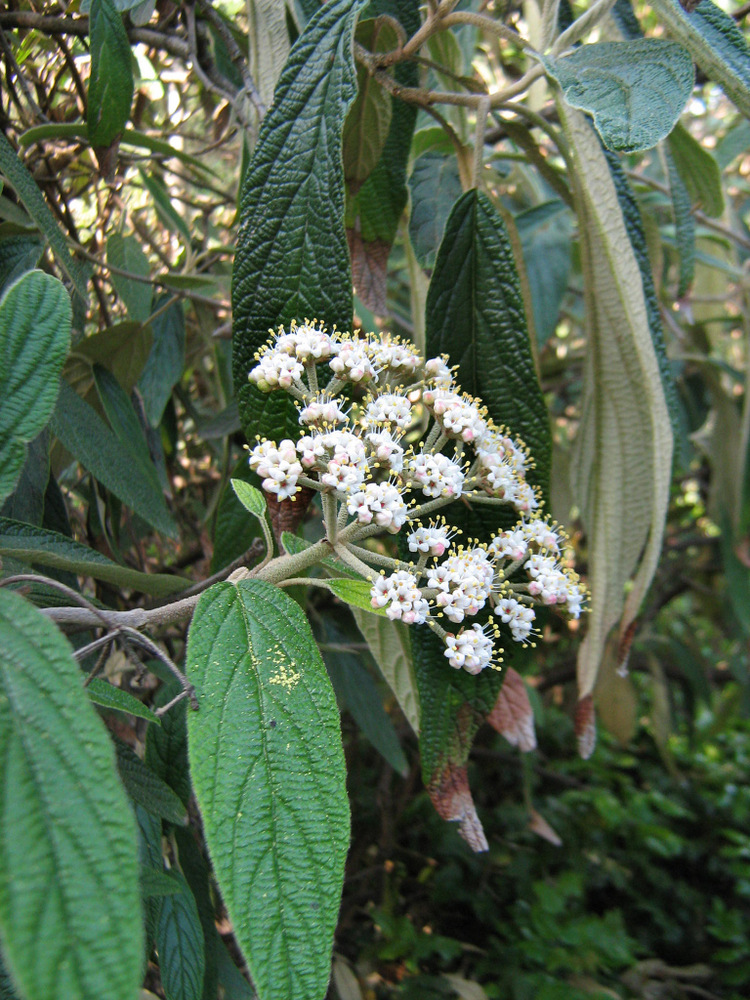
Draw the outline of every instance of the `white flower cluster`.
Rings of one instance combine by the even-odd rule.
[[[445,655],[451,666],[474,674],[499,661],[493,640],[503,628],[515,642],[527,643],[535,634],[535,606],[556,606],[574,618],[580,616],[586,593],[572,569],[564,533],[539,515],[540,497],[525,477],[532,466],[527,449],[504,428],[494,424],[479,401],[460,391],[445,357],[423,360],[411,345],[389,337],[343,334],[309,321],[277,330],[259,353],[249,377],[264,393],[282,388],[295,398],[300,412],[300,440],[260,441],[250,452],[250,464],[263,479],[263,488],[281,500],[290,499],[302,485],[323,493],[327,538],[337,555],[372,581],[371,606],[406,624],[427,623],[446,643]],[[471,503],[495,504],[515,511],[521,519],[510,529],[499,532],[490,543],[453,547],[455,532],[443,518],[424,523],[420,518],[460,498]],[[379,529],[395,534],[407,524],[407,548],[417,559],[408,567],[383,552],[362,548],[363,541]],[[495,615],[484,625],[463,626],[456,635],[446,632],[438,621],[443,617],[458,625],[484,611]],[[329,368],[328,385],[318,385],[323,363]]]

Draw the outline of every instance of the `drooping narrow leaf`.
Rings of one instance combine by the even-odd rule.
[[[216,573],[248,550],[260,533],[257,520],[249,516],[229,481],[225,487],[220,498],[216,514],[214,533],[214,547],[211,564],[211,571]],[[260,485],[260,480],[256,473],[250,469],[246,456],[238,460],[230,475],[233,481],[243,481]]]
[[[130,747],[118,740],[115,744],[118,771],[124,787],[133,802],[150,812],[174,824],[183,825],[187,822],[187,813],[180,800],[173,790],[144,763]]]
[[[401,622],[373,615],[356,608],[352,608],[352,613],[358,626],[383,677],[393,692],[405,716],[415,733],[419,734],[420,722],[419,698],[412,658],[409,628]]]
[[[188,760],[187,737],[187,702],[183,700],[169,710],[161,719],[162,723],[160,727],[150,727],[146,737],[145,760],[148,767],[176,793],[183,805],[187,806],[192,793]],[[179,692],[180,688],[175,680],[164,685],[157,694],[155,701],[156,707],[162,707],[174,698]]]
[[[365,66],[357,64],[357,95],[349,110],[344,126],[342,138],[343,147],[342,154],[345,182],[355,192],[367,178],[380,158],[390,127],[392,110],[391,95],[374,79]],[[398,46],[398,35],[390,19],[377,18],[360,21],[354,34],[357,42],[373,53],[391,51]]]
[[[628,232],[609,165],[597,139],[583,116],[558,100],[561,119],[576,167],[576,196],[585,285],[588,343],[581,421],[573,464],[574,490],[588,536],[591,609],[588,632],[578,655],[579,697],[585,700],[592,693],[610,629],[620,619],[620,635],[627,633],[653,575],[661,546],[671,476],[673,441],[659,361],[653,338],[643,278]],[[633,584],[625,602],[625,584],[633,576]]]
[[[658,19],[666,26],[671,36],[686,47],[695,61],[707,76],[721,85],[727,95],[745,116],[750,116],[750,49],[740,28],[730,16],[709,0],[702,0],[692,12],[684,9],[678,0],[655,0],[651,6]]]
[[[572,215],[563,201],[549,201],[527,210],[514,217],[521,241],[534,316],[534,325],[539,348],[543,347],[555,331],[563,297],[566,291],[571,264]]]
[[[142,936],[135,826],[130,808],[116,774],[112,746],[104,728],[81,687],[79,670],[68,645],[56,628],[20,596],[5,590],[0,591],[0,780],[2,784],[2,837],[0,841],[0,937],[5,958],[23,996],[38,1000],[99,1000],[103,995],[124,1000],[135,996],[142,976]]]
[[[211,870],[203,852],[199,847],[193,829],[177,827],[174,832],[179,856],[179,867],[186,880],[195,901],[202,930],[205,958],[205,967],[203,981],[202,1000],[216,1000],[218,985],[219,950],[225,947],[216,927],[216,913],[213,899]],[[223,1000],[232,1000],[229,996]]]
[[[679,260],[679,277],[677,295],[681,297],[685,295],[693,280],[695,267],[695,239],[696,227],[689,194],[669,149],[665,149],[665,156],[675,227],[675,236]]]
[[[367,308],[379,314],[385,313],[385,283],[387,260],[407,201],[406,168],[417,115],[417,107],[391,96],[391,121],[382,156],[357,193],[347,192],[346,215],[347,238],[351,255],[353,280],[358,296]],[[408,37],[420,27],[419,5],[413,0],[371,0],[367,11],[372,18],[386,14],[397,18]],[[395,68],[395,81],[402,86],[418,86],[419,79],[416,64],[402,61]]]
[[[357,91],[352,54],[352,35],[362,0],[332,0],[318,11],[295,43],[277,88],[274,103],[263,122],[257,144],[243,184],[240,205],[241,224],[233,273],[233,374],[243,430],[250,441],[259,433],[278,438],[298,429],[297,414],[290,397],[282,393],[262,394],[247,379],[257,349],[267,338],[268,330],[293,319],[316,318],[349,330],[352,320],[351,274],[343,221],[344,207],[341,138],[345,114]]]
[[[451,209],[463,192],[456,157],[452,150],[448,156],[437,150],[429,150],[415,159],[409,181],[411,208],[409,223],[409,234],[416,258],[420,265],[425,268],[433,267]]]
[[[196,689],[200,710],[188,716],[188,732],[191,772],[213,867],[239,943],[261,1000],[281,996],[304,1000],[321,1000],[329,979],[332,936],[336,922],[349,836],[349,817],[339,723],[334,694],[303,611],[284,593],[262,581],[248,580],[237,584],[217,583],[200,598],[188,636],[187,672]]]
[[[173,594],[190,586],[190,581],[182,577],[163,574],[146,574],[125,566],[120,566],[96,550],[88,547],[59,532],[41,528],[0,516],[0,553],[25,562],[67,571],[105,581],[157,597]]]
[[[87,121],[89,142],[96,147],[107,147],[120,136],[129,118],[134,89],[131,49],[122,18],[111,0],[91,0],[90,12],[91,60],[91,72],[89,80]]]
[[[71,310],[69,297],[60,281],[40,271],[30,271],[10,287],[0,302],[0,450],[0,503],[12,493],[25,462],[27,445],[44,429],[52,414],[59,391],[61,370],[70,344]]]
[[[159,725],[159,719],[149,708],[131,694],[117,687],[98,677],[93,677],[86,687],[87,696],[93,703],[102,707],[119,711],[141,718]]]
[[[542,61],[547,73],[560,85],[567,105],[590,113],[604,144],[611,150],[633,152],[651,148],[670,133],[690,97],[694,82],[692,58],[683,46],[674,41],[650,38],[582,45],[569,55],[561,57],[544,56]]]
[[[167,510],[160,490],[155,490],[152,480],[134,464],[129,456],[123,452],[118,438],[107,427],[92,407],[63,380],[56,409],[51,422],[53,432],[63,444],[97,480],[151,525],[170,537],[177,537],[176,525]]]
[[[36,182],[16,153],[4,133],[0,132],[0,170],[12,185],[19,199],[41,231],[51,248],[58,264],[74,286],[81,303],[85,303],[87,299],[87,277],[83,265],[72,257],[68,249],[65,237],[46,202]]]
[[[107,239],[106,254],[108,266],[117,269],[111,272],[112,284],[125,305],[130,319],[135,322],[146,323],[151,311],[152,286],[146,281],[136,279],[148,279],[150,272],[149,262],[137,238],[133,235],[124,236],[120,233],[114,233]],[[119,271],[126,271],[135,277],[124,276]]]
[[[720,217],[724,210],[724,201],[719,164],[710,151],[703,147],[688,131],[685,127],[678,123],[669,135],[667,142],[678,173],[689,194],[693,204],[698,207],[709,217]]]
[[[153,343],[138,383],[143,398],[145,414],[150,425],[155,428],[159,425],[173,389],[182,376],[185,366],[185,315],[181,303],[173,303],[164,312],[154,318],[150,324],[153,334]],[[166,294],[157,298],[154,303],[154,310],[158,310],[167,300]]]
[[[249,22],[250,68],[262,101],[267,109],[271,105],[276,85],[288,58],[290,46],[286,22],[285,4],[274,0],[251,0],[247,5]]]
[[[202,1000],[205,957],[203,932],[195,900],[183,874],[177,870],[171,869],[167,875],[177,883],[180,892],[160,897],[155,929],[155,944],[159,958],[159,964],[162,983],[167,1000]]]
[[[364,735],[397,772],[405,776],[408,770],[408,764],[392,722],[384,708],[380,693],[367,667],[360,656],[343,648],[324,648],[323,657],[337,697],[349,711]],[[328,647],[334,645],[345,647],[349,636],[329,615],[322,624],[321,633]]]

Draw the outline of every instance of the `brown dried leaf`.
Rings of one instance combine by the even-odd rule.
[[[436,811],[445,821],[458,821],[460,835],[476,853],[490,850],[470,791],[466,766],[449,764],[429,786],[428,791]]]
[[[353,284],[357,295],[364,305],[377,315],[385,315],[387,310],[386,295],[387,262],[391,247],[389,243],[379,240],[365,242],[357,230],[347,228],[347,237],[351,259]]]
[[[275,495],[264,491],[268,509],[269,517],[276,542],[281,546],[281,536],[283,532],[289,532],[293,534],[304,517],[315,491],[307,487],[300,487],[294,498],[278,501]]]
[[[513,668],[507,668],[503,685],[493,709],[487,717],[488,723],[498,732],[506,738],[511,745],[516,746],[524,753],[535,749],[537,745],[535,732],[533,711],[523,679]]]
[[[581,758],[588,759],[593,753],[596,742],[596,724],[593,697],[589,694],[578,701],[575,716],[575,730],[578,742],[578,748]]]
[[[562,840],[543,816],[533,808],[531,808],[528,828],[535,833],[555,846],[562,846]]]

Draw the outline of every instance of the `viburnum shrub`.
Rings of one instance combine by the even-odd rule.
[[[306,321],[279,328],[257,354],[249,379],[263,392],[284,391],[293,397],[299,412],[300,438],[275,441],[263,438],[250,450],[250,465],[262,479],[263,489],[278,501],[293,500],[304,487],[320,493],[326,537],[303,553],[283,555],[267,564],[257,575],[271,582],[283,583],[331,552],[355,573],[371,581],[370,606],[405,624],[427,624],[445,644],[444,655],[451,667],[475,674],[502,661],[502,622],[514,642],[527,644],[535,637],[536,606],[553,606],[577,619],[586,595],[572,566],[572,556],[563,529],[543,516],[539,492],[526,481],[526,470],[534,463],[524,443],[490,419],[480,400],[462,392],[445,355],[424,360],[412,345],[390,335],[329,332],[323,323]],[[510,510],[519,520],[484,543],[472,538],[457,544],[459,532],[441,512],[460,500]],[[403,531],[413,560],[407,562],[368,545],[369,539]],[[483,624],[462,624],[487,608],[495,615]],[[448,632],[439,620],[445,618],[462,628]]]

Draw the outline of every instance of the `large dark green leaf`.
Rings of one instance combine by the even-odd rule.
[[[225,947],[216,929],[216,915],[211,885],[212,877],[208,863],[197,843],[194,832],[188,828],[176,828],[174,832],[179,854],[179,866],[194,897],[202,929],[205,959],[202,1000],[217,1000],[219,950]]]
[[[671,36],[686,46],[695,61],[707,76],[721,85],[727,95],[746,116],[750,116],[750,49],[740,28],[730,16],[709,0],[702,0],[694,10],[686,11],[677,0],[654,0],[651,6],[656,15],[668,29]]]
[[[52,414],[59,391],[61,370],[70,344],[71,310],[69,297],[60,281],[40,271],[31,271],[9,288],[0,303],[0,465],[0,502],[13,492],[25,462],[27,445],[44,429]]]
[[[21,521],[38,526],[42,524],[45,504],[45,495],[50,475],[49,446],[49,433],[44,431],[28,445],[25,462],[18,481],[13,492],[0,508],[0,515],[17,521]]]
[[[503,222],[486,195],[474,189],[463,195],[455,204],[448,221],[429,288],[426,311],[427,331],[427,356],[448,353],[451,363],[459,366],[458,381],[464,390],[480,398],[496,422],[505,424],[529,446],[536,463],[531,475],[546,493],[548,484],[551,442],[548,415],[536,375],[527,328],[519,279],[509,238]]]
[[[89,81],[87,121],[89,142],[94,146],[109,146],[122,132],[129,117],[134,90],[131,49],[122,19],[111,0],[91,0],[90,12],[91,60],[91,72]]]
[[[486,195],[473,189],[462,196],[451,211],[431,281],[426,310],[428,355],[447,353],[452,364],[459,364],[458,380],[464,389],[481,398],[495,422],[505,424],[529,446],[537,464],[532,474],[546,493],[550,462],[550,434],[546,409],[534,368],[516,265],[505,226]],[[443,643],[425,626],[412,630],[412,647],[421,708],[420,746],[425,784],[440,815],[459,822],[459,831],[475,850],[487,850],[487,843],[470,794],[466,765],[471,744],[482,719],[491,711],[503,683],[503,673],[487,669],[478,678],[446,666]],[[497,516],[468,511],[450,515],[468,535],[486,535],[497,523]]]
[[[694,82],[692,59],[686,49],[674,41],[651,38],[582,45],[571,54],[563,57],[545,56],[542,60],[545,69],[558,83],[568,104],[591,114],[603,142],[609,149],[631,152],[649,149],[667,136],[677,121],[691,94]]]
[[[167,596],[189,587],[189,581],[182,577],[163,574],[146,574],[114,562],[96,550],[81,544],[61,533],[6,518],[0,516],[0,553],[25,562],[87,576],[155,596]]]
[[[195,900],[183,873],[171,869],[167,876],[176,882],[179,888],[177,893],[166,895],[159,900],[155,931],[155,943],[158,955],[162,984],[167,1000],[202,1000],[205,965],[204,936]]]
[[[149,728],[146,739],[145,761],[149,768],[175,792],[183,804],[187,807],[192,791],[189,772],[187,742],[187,701],[183,699],[162,717],[162,726]],[[156,707],[161,707],[173,699],[181,691],[177,681],[170,681],[159,690],[155,700]]]
[[[51,424],[53,432],[65,447],[101,483],[147,522],[170,537],[177,537],[176,526],[166,507],[160,488],[155,488],[152,478],[134,464],[129,454],[123,451],[118,437],[109,429],[91,406],[63,380],[57,406]]]
[[[214,870],[238,940],[248,963],[261,1000],[284,996],[298,1000],[321,1000],[329,980],[332,937],[336,922],[349,836],[349,819],[338,713],[333,691],[303,611],[286,594],[264,582],[248,581],[216,584],[199,600],[188,637],[187,672],[195,686],[200,709],[188,716],[188,734],[191,772]]]
[[[0,590],[0,780],[2,784],[2,842],[0,846],[0,933],[4,955],[23,996],[37,1000],[100,1000],[104,996],[126,1000],[135,997],[142,976],[142,936],[135,826],[130,808],[116,774],[111,741],[82,689],[79,669],[65,640],[53,625],[18,595]]]
[[[331,0],[314,15],[295,44],[278,85],[273,106],[265,118],[243,185],[240,206],[241,225],[233,273],[233,303],[234,317],[233,370],[240,415],[245,435],[252,441],[257,433],[279,438],[298,429],[297,413],[289,397],[282,393],[262,394],[247,379],[257,349],[267,338],[269,329],[295,319],[314,318],[347,330],[352,322],[351,274],[343,222],[344,196],[341,156],[341,136],[346,112],[356,93],[356,80],[351,50],[354,25],[362,0]]]

